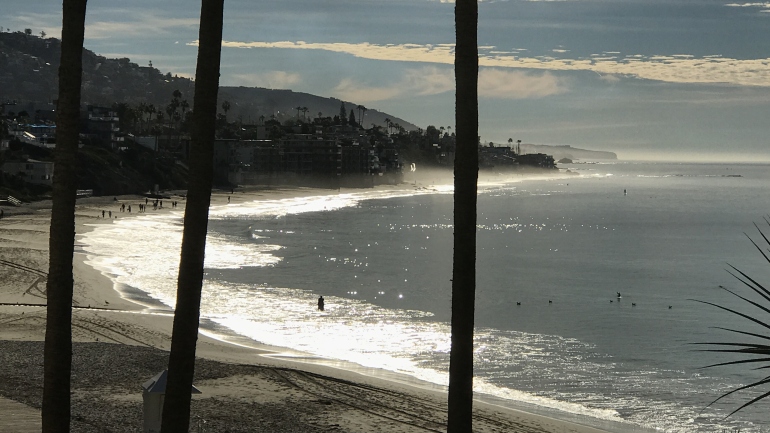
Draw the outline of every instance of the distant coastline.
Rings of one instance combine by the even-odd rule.
[[[610,160],[614,161],[618,160],[617,153],[606,151],[598,151],[576,148],[569,145],[550,145],[528,144],[522,143],[521,146],[522,153],[526,154],[533,153],[541,153],[551,155],[557,161],[561,159],[566,158],[576,161],[584,162],[587,161]]]

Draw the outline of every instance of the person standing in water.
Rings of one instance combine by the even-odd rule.
[[[320,311],[324,311],[324,300],[323,296],[320,296],[318,299],[318,310]]]

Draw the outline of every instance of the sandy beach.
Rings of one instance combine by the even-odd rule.
[[[441,390],[405,384],[280,355],[282,349],[255,344],[232,344],[201,334],[198,345],[195,384],[203,393],[193,397],[193,431],[220,432],[403,432],[446,431],[446,394]],[[73,411],[72,432],[132,432],[140,430],[142,421],[142,383],[166,368],[173,315],[171,310],[152,309],[123,298],[113,287],[112,280],[87,264],[87,255],[78,252],[77,243],[74,263],[73,336]],[[38,202],[17,208],[3,207],[5,216],[0,222],[0,366],[0,396],[39,410],[42,398],[43,343],[45,331],[45,285],[48,266],[48,238],[50,219],[50,202]],[[475,406],[474,432],[599,432],[589,427],[490,405],[478,402]],[[143,218],[137,209],[144,196],[79,198],[76,213],[76,234],[83,234],[97,224],[109,224],[116,218]],[[219,191],[212,194],[212,206],[245,201],[338,193],[327,190],[294,189],[290,190]],[[146,214],[171,211],[171,201],[179,201],[177,211],[183,209],[184,197],[172,195],[159,210],[148,209]],[[132,213],[119,211],[122,204],[132,205]],[[101,210],[112,213],[113,219],[101,217]]]

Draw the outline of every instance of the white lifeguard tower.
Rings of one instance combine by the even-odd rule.
[[[164,370],[149,380],[142,384],[143,390],[143,413],[144,417],[143,428],[143,433],[160,433],[163,406],[167,381],[168,370]],[[192,385],[191,393],[198,394],[202,392]]]

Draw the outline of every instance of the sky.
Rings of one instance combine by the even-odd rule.
[[[479,86],[480,134],[483,142],[506,143],[509,138],[527,143],[561,145],[616,152],[621,160],[718,161],[770,162],[770,2],[736,2],[726,0],[484,0],[479,2]],[[454,2],[449,0],[226,0],[220,84],[287,89],[346,100],[398,116],[424,128],[429,125],[454,127]],[[127,57],[137,63],[193,78],[196,61],[200,2],[188,0],[88,0],[85,47],[107,57]],[[61,4],[47,0],[0,0],[0,26],[15,31],[27,28],[59,37],[61,30]]]

